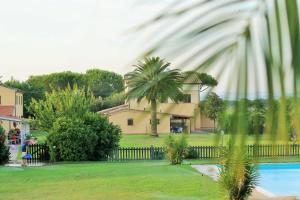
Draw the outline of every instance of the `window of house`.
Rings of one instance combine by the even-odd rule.
[[[128,127],[129,126],[133,126],[133,119],[131,118],[127,120]]]
[[[191,103],[191,94],[184,94],[183,97],[182,102],[187,103]]]
[[[160,119],[157,119],[157,124],[160,124]],[[150,125],[152,122],[150,118],[150,120]]]

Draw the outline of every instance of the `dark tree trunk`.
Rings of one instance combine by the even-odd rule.
[[[157,103],[155,99],[153,100],[151,100],[151,136],[158,137],[157,128]]]

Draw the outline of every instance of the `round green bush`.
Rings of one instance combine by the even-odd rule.
[[[95,148],[98,137],[95,132],[93,132],[89,126],[85,125],[83,120],[74,118],[61,117],[56,120],[50,133],[47,138],[48,146],[49,144],[51,160],[56,161],[79,161],[90,160],[92,155]]]
[[[81,119],[75,118],[76,117],[71,118],[63,117],[57,119],[53,125],[49,135],[48,134],[47,140],[50,150],[51,161],[73,161],[96,160],[106,160],[111,152],[114,148],[118,147],[118,143],[120,139],[121,133],[120,128],[110,123],[109,123],[108,119],[96,113],[92,113],[88,112],[83,115]]]
[[[91,131],[97,135],[97,141],[92,153],[91,160],[106,160],[111,151],[117,147],[121,136],[121,129],[117,126],[109,122],[107,118],[102,116],[97,113],[88,113],[84,115],[84,122],[85,124]]]

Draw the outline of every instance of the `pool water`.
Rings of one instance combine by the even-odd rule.
[[[279,163],[281,164],[263,164],[259,165],[260,178],[259,182],[259,186],[275,195],[285,195],[300,196],[300,163],[291,163],[283,164]]]

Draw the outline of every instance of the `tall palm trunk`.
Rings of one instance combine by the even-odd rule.
[[[155,99],[152,99],[151,102],[151,136],[158,137],[157,128],[157,103]]]

